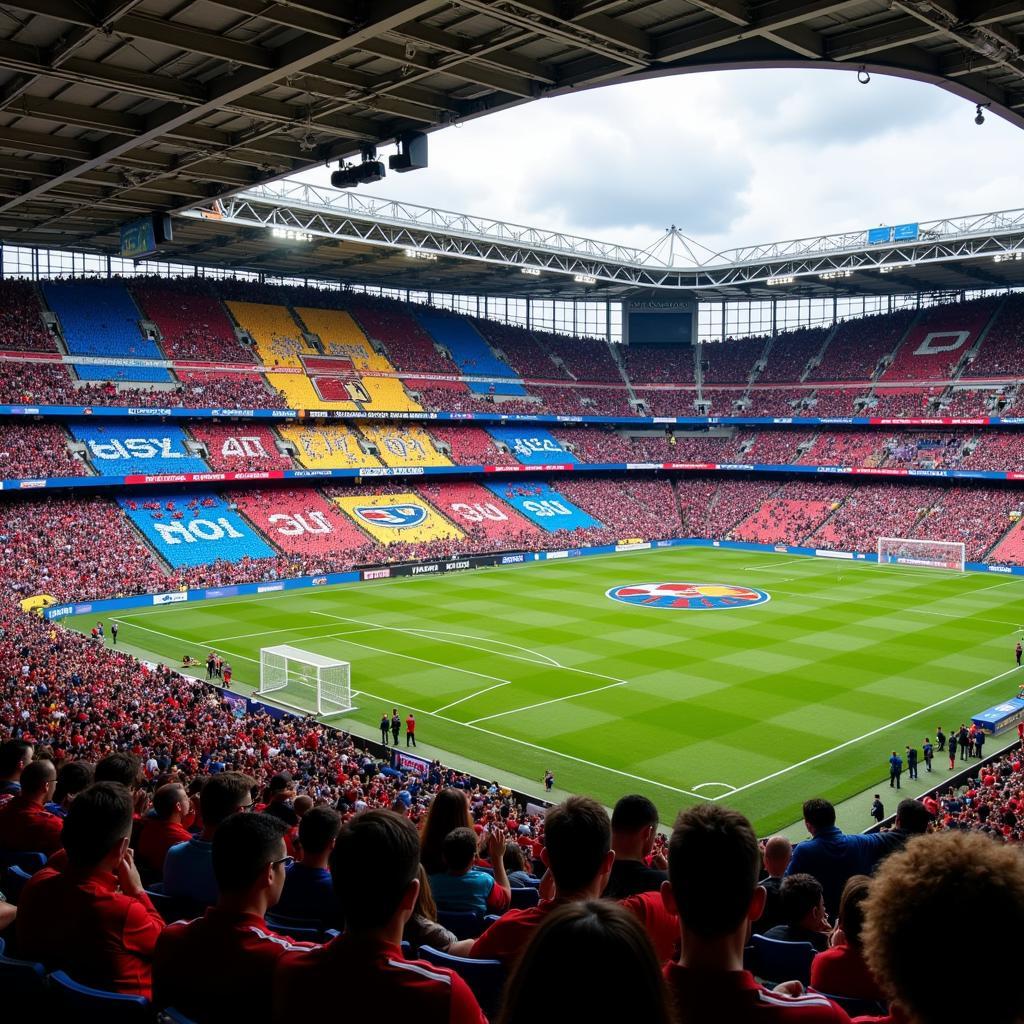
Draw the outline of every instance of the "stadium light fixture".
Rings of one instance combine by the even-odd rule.
[[[887,274],[891,272],[896,268],[889,266],[882,266],[878,268],[880,274]]]
[[[990,102],[989,103],[979,104],[976,105],[976,115],[974,120],[976,125],[980,126],[985,123],[984,109],[988,109],[992,106]]]
[[[575,283],[590,285],[596,284],[596,278],[592,276],[583,274],[576,274],[574,278]]]
[[[313,235],[309,232],[288,228],[275,226],[270,229],[272,237],[287,241],[309,242],[313,240]]]
[[[860,84],[865,85],[869,84],[871,80],[871,76],[864,65],[862,65],[858,68],[857,75],[857,79]]]
[[[436,261],[438,257],[436,254],[425,252],[410,248],[406,248],[403,253],[407,258],[431,261]]]
[[[1018,251],[1014,251],[994,256],[992,260],[996,263],[1011,261],[1019,261],[1024,259],[1024,252]]]
[[[767,278],[766,283],[769,286],[782,286],[795,283],[795,276],[780,276],[780,277]]]
[[[850,278],[853,274],[852,270],[839,270],[822,273],[818,276],[821,281],[828,281],[838,279]]]
[[[541,271],[538,268],[524,267],[521,270],[521,274],[529,276],[539,277],[541,275]]]

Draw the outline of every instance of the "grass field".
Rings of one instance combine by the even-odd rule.
[[[886,775],[889,751],[953,725],[1018,690],[1012,650],[1024,622],[1024,580],[702,548],[676,548],[375,582],[148,609],[119,615],[121,646],[176,665],[186,651],[201,659],[214,647],[232,663],[238,690],[256,686],[260,647],[286,643],[351,662],[357,710],[335,723],[374,739],[382,710],[416,711],[421,755],[444,757],[447,751],[478,763],[482,774],[500,779],[512,772],[539,783],[546,768],[554,770],[559,789],[594,794],[609,804],[625,792],[646,792],[669,822],[681,805],[719,799],[748,813],[762,834],[799,819],[801,800],[815,794],[838,800],[862,791]],[[655,581],[735,584],[765,590],[770,602],[712,611],[675,610],[626,604],[607,598],[609,587]],[[308,704],[312,692],[298,684],[280,694],[293,703]],[[83,630],[95,624],[94,614],[72,622]]]

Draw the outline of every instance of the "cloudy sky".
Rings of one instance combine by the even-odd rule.
[[[673,224],[711,250],[841,230],[1011,208],[1023,204],[1024,133],[991,114],[979,128],[971,104],[936,87],[877,75],[862,87],[853,72],[771,70],[694,74],[620,85],[540,101],[431,134],[429,167],[364,187],[365,192],[648,248]],[[322,168],[309,177],[326,185],[330,173]]]

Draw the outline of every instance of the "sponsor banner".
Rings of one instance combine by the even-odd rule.
[[[990,565],[986,568],[988,572],[995,573],[1009,574],[1013,573],[1013,569],[1011,567],[999,565]]]
[[[470,560],[463,560],[459,561],[455,561],[444,563],[444,571],[452,571],[468,569],[472,567]]]
[[[424,467],[371,467],[358,470],[358,476],[363,477],[398,476],[411,476],[424,475]]]
[[[776,553],[788,553],[788,548],[784,545],[775,545],[774,549]]]
[[[318,586],[325,585],[329,582],[326,576],[322,576],[320,577],[315,577],[311,579],[310,584],[312,586]]]
[[[636,550],[649,549],[651,545],[646,542],[628,542],[626,543],[616,544],[614,548],[616,552],[632,551]]]
[[[499,564],[505,565],[522,563],[527,560],[527,555],[524,553],[518,553],[516,554],[510,554],[501,556]]]
[[[222,598],[236,596],[239,592],[239,586],[227,586],[229,587],[212,588],[205,590],[205,598],[210,599]]]
[[[74,610],[72,606],[62,606],[58,607],[51,607],[45,610],[44,614],[47,619],[54,619],[63,617],[72,614]]]
[[[371,580],[389,578],[391,575],[391,568],[379,568],[381,569],[364,570],[362,573],[362,580]]]
[[[411,568],[411,574],[416,575],[439,572],[441,569],[440,563],[429,563],[431,564],[416,565]]]
[[[418,756],[406,753],[399,749],[392,750],[392,767],[401,771],[413,771],[425,774],[429,772],[431,764],[429,760]]]
[[[157,594],[152,596],[152,603],[155,605],[162,605],[185,602],[188,600],[188,593],[182,591]]]
[[[545,560],[563,559],[569,557],[569,551],[551,551],[544,553]]]
[[[257,587],[257,593],[261,593],[276,592],[284,590],[285,586],[284,582],[280,582],[278,583],[259,585]]]
[[[826,549],[815,549],[814,552],[815,556],[819,557],[837,559],[853,559],[854,557],[853,553],[847,552],[824,550]]]
[[[148,407],[130,407],[126,410],[128,417],[164,417],[172,415],[172,410],[168,407],[164,408]]]
[[[26,489],[35,489],[44,488],[48,485],[46,480],[18,480],[18,488],[23,490]]]

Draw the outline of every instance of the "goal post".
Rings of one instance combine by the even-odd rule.
[[[920,539],[880,537],[878,541],[878,564],[900,565],[965,571],[965,544],[961,542],[951,542]]]
[[[280,645],[260,649],[260,680],[257,695],[271,695],[290,689],[292,697],[307,688],[311,691],[309,704],[286,700],[279,696],[274,697],[274,702],[302,711],[308,711],[312,703],[317,715],[324,716],[341,714],[353,710],[349,662],[331,658],[287,645]]]

